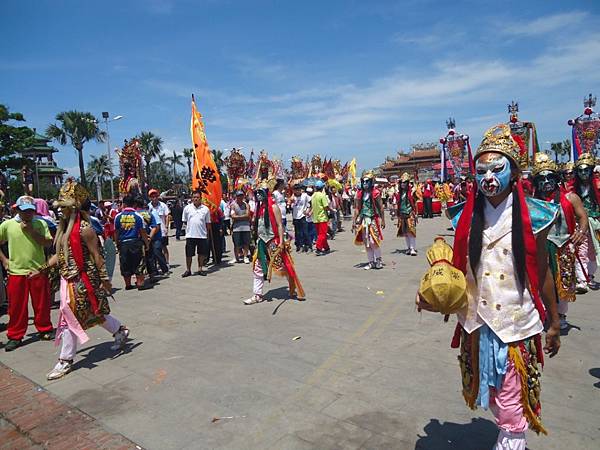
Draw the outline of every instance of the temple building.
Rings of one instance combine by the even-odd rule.
[[[416,176],[420,179],[439,177],[439,172],[433,170],[434,165],[440,165],[441,159],[439,145],[436,143],[426,143],[422,144],[413,145],[410,152],[406,152],[398,151],[396,158],[388,157],[380,167],[380,174],[388,179],[393,176],[401,176],[405,171],[412,177]]]
[[[35,132],[33,145],[25,149],[21,153],[22,156],[32,161],[31,168],[35,180],[37,177],[40,181],[47,179],[50,185],[59,186],[63,183],[63,178],[67,171],[59,167],[53,157],[54,153],[58,152],[57,149],[49,145],[50,139],[45,136],[39,134]]]

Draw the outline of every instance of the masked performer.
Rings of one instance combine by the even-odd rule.
[[[125,140],[123,148],[118,152],[121,172],[121,180],[119,184],[119,189],[122,197],[129,195],[136,197],[141,193],[139,181],[141,173],[141,163],[142,159],[141,155],[140,144],[138,140],[135,138],[129,141]]]
[[[305,300],[305,293],[296,273],[290,251],[290,241],[283,239],[284,231],[280,207],[273,201],[269,185],[263,181],[255,192],[256,202],[256,210],[254,224],[257,236],[257,246],[253,260],[253,273],[254,277],[253,288],[253,296],[243,302],[247,305],[258,303],[264,301],[263,294],[264,282],[271,280],[272,273],[287,277],[290,297],[296,296],[298,300]]]
[[[123,348],[130,331],[110,314],[108,299],[112,289],[101,252],[98,238],[90,223],[88,210],[90,202],[88,193],[84,187],[70,178],[61,189],[58,200],[55,204],[59,209],[61,217],[55,240],[56,253],[41,271],[57,264],[60,274],[60,309],[58,327],[56,335],[56,342],[63,341],[58,362],[54,368],[46,377],[50,380],[61,378],[71,370],[78,343],[83,344],[89,340],[85,330],[99,324],[114,336],[114,343],[110,349],[115,351]]]
[[[382,229],[385,229],[385,223],[384,210],[380,191],[374,187],[374,176],[370,171],[361,178],[361,188],[356,192],[353,222],[353,229],[356,233],[354,242],[357,246],[364,244],[369,261],[364,270],[375,269],[383,269],[381,249],[381,243],[383,239]]]
[[[397,237],[405,237],[407,248],[406,253],[412,256],[417,256],[416,244],[417,209],[415,203],[415,197],[408,173],[404,173],[400,179],[399,190],[397,194],[397,202],[398,228]]]
[[[600,192],[596,183],[597,181],[594,176],[595,158],[589,153],[582,153],[575,165],[574,192],[580,197],[587,214],[589,222],[588,232],[583,241],[578,247],[578,257],[586,272],[578,271],[578,278],[577,293],[586,293],[588,287],[593,290],[600,289],[600,284],[594,281],[594,275],[597,270],[600,252]]]
[[[495,450],[526,450],[525,432],[530,426],[534,431],[546,433],[540,419],[540,373],[538,368],[543,362],[541,338],[547,313],[549,326],[544,349],[552,358],[560,347],[556,296],[552,276],[549,270],[546,247],[547,234],[558,212],[558,205],[525,197],[520,179],[519,148],[507,125],[502,124],[487,130],[475,156],[477,189],[473,190],[466,203],[455,206],[451,212],[456,229],[453,265],[465,273],[467,304],[457,314],[459,322],[452,345],[461,348],[459,359],[462,374],[463,396],[470,407],[491,407],[499,429]],[[419,300],[419,309],[433,309],[425,301]]]
[[[555,282],[559,316],[561,329],[566,329],[568,325],[566,319],[568,304],[576,299],[576,249],[583,241],[588,232],[588,221],[586,212],[580,199],[576,194],[565,191],[560,185],[560,178],[557,165],[546,153],[538,152],[535,156],[532,172],[536,198],[560,205],[560,213],[549,233],[547,244],[550,268]]]

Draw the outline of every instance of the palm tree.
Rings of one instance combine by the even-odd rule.
[[[219,173],[222,173],[221,169],[224,164],[223,153],[223,151],[219,150],[213,150],[215,149],[211,150],[214,162]]]
[[[57,114],[56,119],[61,125],[53,124],[49,125],[46,130],[46,135],[51,139],[53,139],[61,145],[66,145],[69,140],[71,145],[75,148],[78,154],[79,166],[81,183],[86,186],[86,182],[83,151],[84,144],[92,140],[99,142],[104,142],[107,136],[106,133],[98,128],[98,121],[91,113],[72,110]]]
[[[142,131],[138,137],[140,144],[141,153],[145,163],[145,173],[146,183],[149,184],[151,183],[149,170],[150,162],[161,154],[162,150],[163,141],[160,137],[155,135],[151,132],[147,131]]]
[[[563,160],[563,156],[568,156],[571,152],[571,142],[568,140],[561,142],[555,142],[550,144],[550,150],[555,154],[555,158],[556,162]]]
[[[103,154],[99,157],[92,156],[92,160],[88,163],[87,176],[90,180],[90,181],[95,182],[97,190],[97,198],[99,202],[102,198],[102,188],[105,177],[112,177],[112,171],[108,157],[108,156]]]
[[[181,154],[177,154],[174,149],[173,151],[173,155],[166,158],[167,162],[171,165],[173,172],[173,183],[175,182],[176,174],[176,170],[177,166],[184,166],[183,161],[182,161],[184,156]]]
[[[194,156],[194,152],[192,148],[184,148],[183,150],[183,154],[186,159],[186,161],[188,168],[188,173],[190,181],[191,183],[192,177],[192,159]]]

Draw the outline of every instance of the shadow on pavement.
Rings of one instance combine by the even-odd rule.
[[[430,419],[430,423],[423,428],[427,436],[420,436],[415,445],[415,450],[478,450],[492,448],[497,438],[498,432],[498,428],[492,421],[480,418],[472,419],[471,423],[464,424],[460,424],[449,422],[440,423],[438,419]]]
[[[593,368],[589,370],[590,375],[599,379],[600,379],[600,368]],[[600,381],[596,383],[594,383],[594,385],[595,387],[600,389]]]
[[[130,352],[139,346],[143,344],[143,342],[128,342],[124,349],[122,351],[116,352],[110,349],[111,345],[114,345],[112,340],[98,344],[94,346],[85,348],[76,352],[83,357],[73,364],[73,370],[76,370],[80,368],[84,368],[91,369],[97,366],[98,362],[108,359],[114,359]],[[86,356],[80,354],[87,352]]]

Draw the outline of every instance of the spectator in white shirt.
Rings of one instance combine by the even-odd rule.
[[[285,231],[287,224],[287,220],[286,216],[287,210],[287,204],[285,196],[285,189],[286,187],[284,179],[277,179],[276,183],[275,188],[272,194],[274,201],[280,209],[284,231]]]
[[[155,189],[150,189],[148,193],[151,201],[148,205],[149,212],[160,218],[162,248],[167,264],[169,263],[169,253],[168,249],[169,241],[168,237],[169,225],[169,219],[170,211],[167,205],[163,202],[159,200],[159,192]]]
[[[312,245],[309,241],[308,232],[308,227],[306,218],[306,214],[310,206],[310,197],[304,192],[301,184],[297,183],[293,189],[293,195],[291,200],[292,214],[295,236],[296,251],[308,252]]]
[[[198,261],[198,275],[206,276],[206,273],[202,269],[210,254],[209,243],[211,236],[211,230],[210,226],[211,220],[211,216],[209,208],[202,204],[202,195],[200,191],[195,191],[192,197],[192,202],[183,209],[182,220],[186,225],[186,245],[185,249],[186,259],[186,270],[182,275],[184,278],[192,275],[191,270],[192,259],[197,253]]]

